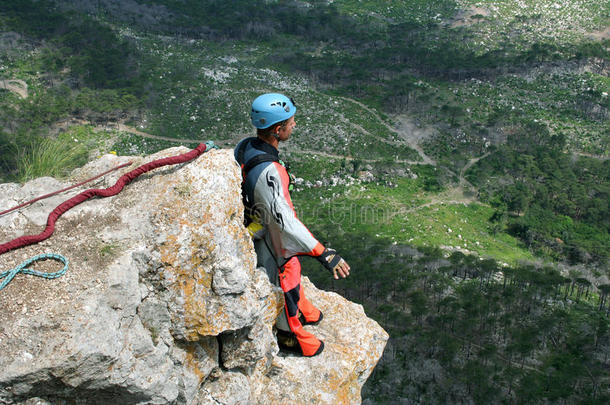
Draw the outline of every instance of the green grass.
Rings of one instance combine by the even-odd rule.
[[[109,243],[111,244],[101,244],[99,248],[99,252],[100,256],[110,256],[115,255],[115,254],[119,248],[119,245],[114,243]]]
[[[39,177],[48,176],[59,178],[67,177],[72,170],[85,164],[89,159],[110,151],[111,137],[107,133],[95,131],[92,126],[75,125],[68,128],[56,137],[44,137],[36,135],[20,134],[21,138],[16,137],[12,134],[2,134],[2,146],[0,150],[0,158],[5,160],[11,157],[15,170],[11,178],[18,181],[23,182]]]
[[[48,176],[60,178],[68,175],[70,170],[80,166],[87,162],[88,158],[88,153],[87,149],[83,144],[65,139],[42,138],[38,140],[33,140],[29,148],[19,156],[17,167],[18,171],[18,178],[22,182],[39,177]]]
[[[457,197],[447,193],[452,190],[429,191],[430,185],[435,183],[440,175],[429,166],[411,168],[419,175],[418,179],[400,178],[391,179],[397,187],[390,187],[382,180],[370,183],[305,188],[292,195],[299,216],[304,223],[315,228],[329,224],[333,224],[338,234],[344,233],[363,234],[372,239],[388,240],[395,243],[421,247],[443,246],[446,251],[461,249],[475,252],[482,257],[489,257],[511,264],[535,258],[518,239],[492,228],[489,220],[495,209],[480,203],[452,203],[451,199]],[[294,174],[313,183],[318,179],[336,176],[345,171],[340,160],[297,160],[293,165]],[[348,172],[351,165],[346,163]]]
[[[477,253],[483,257],[490,257],[513,265],[524,260],[531,260],[535,258],[519,240],[503,232],[493,233],[489,228],[489,219],[493,214],[493,208],[481,204],[473,203],[468,205],[440,203],[409,213],[405,220],[392,224],[393,229],[401,225],[405,231],[401,239],[416,246],[444,246],[463,249]]]

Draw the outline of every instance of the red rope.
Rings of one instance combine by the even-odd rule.
[[[108,170],[104,172],[79,183],[41,196],[16,206],[4,211],[0,212],[0,217],[8,213],[28,205],[30,205],[40,200],[48,198],[52,196],[72,189],[85,184],[118,169],[128,166],[132,164],[132,162],[128,162]]]
[[[95,196],[104,197],[112,196],[117,194],[128,184],[134,179],[142,174],[159,167],[187,162],[203,154],[206,150],[206,145],[202,142],[198,147],[188,152],[181,155],[159,159],[143,165],[121,176],[114,185],[105,189],[88,189],[62,203],[58,206],[49,214],[46,227],[44,231],[37,235],[26,235],[0,245],[0,255],[12,250],[43,241],[53,234],[56,220],[64,213],[75,206]]]

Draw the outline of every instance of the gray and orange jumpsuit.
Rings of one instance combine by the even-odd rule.
[[[235,149],[235,159],[242,168],[256,156],[263,154],[277,159],[277,161],[267,161],[257,164],[248,171],[243,182],[243,189],[246,209],[257,216],[264,228],[261,237],[255,238],[254,244],[257,255],[257,265],[265,268],[271,282],[281,287],[284,293],[285,303],[285,312],[277,319],[276,328],[294,333],[305,356],[311,356],[320,348],[321,342],[312,334],[304,330],[298,316],[299,310],[308,322],[316,322],[320,317],[320,311],[306,299],[301,283],[301,267],[297,255],[320,256],[325,250],[324,246],[318,242],[304,224],[298,219],[292,203],[289,191],[290,178],[286,169],[279,160],[279,154],[277,149],[258,138],[253,137],[242,140]]]

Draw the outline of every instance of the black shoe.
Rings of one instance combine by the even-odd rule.
[[[279,347],[282,351],[297,354],[301,356],[308,357],[312,357],[316,356],[322,352],[324,348],[324,342],[320,341],[320,345],[316,352],[310,356],[305,356],[302,351],[295,334],[291,332],[287,332],[279,329],[277,331],[277,342]]]
[[[300,321],[302,325],[317,325],[322,321],[323,317],[323,313],[321,312],[320,311],[320,315],[317,321],[313,321],[309,322],[307,321],[302,313],[299,314],[299,321]]]
[[[313,357],[316,356],[321,353],[322,353],[323,349],[324,351],[324,346],[325,346],[323,341],[320,341],[320,346],[316,352],[311,356],[309,357]]]
[[[302,351],[299,344],[295,334],[294,333],[281,330],[277,329],[277,342],[280,349],[284,351],[295,353],[302,355]]]

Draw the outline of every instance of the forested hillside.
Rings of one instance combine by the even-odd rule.
[[[501,402],[606,403],[610,399],[609,264],[610,240],[610,80],[609,75],[610,3],[591,0],[550,1],[424,0],[384,1],[154,0],[16,0],[0,3],[0,181],[22,181],[43,175],[68,176],[71,169],[104,153],[145,154],[180,143],[190,147],[208,138],[227,148],[253,132],[248,117],[249,102],[261,92],[276,91],[293,96],[299,109],[295,135],[280,151],[298,178],[293,198],[300,217],[319,239],[342,252],[354,270],[350,278],[336,282],[320,271],[318,263],[304,259],[305,270],[318,286],[335,290],[364,306],[393,335],[385,355],[366,387],[364,398],[374,403],[480,403]]]

